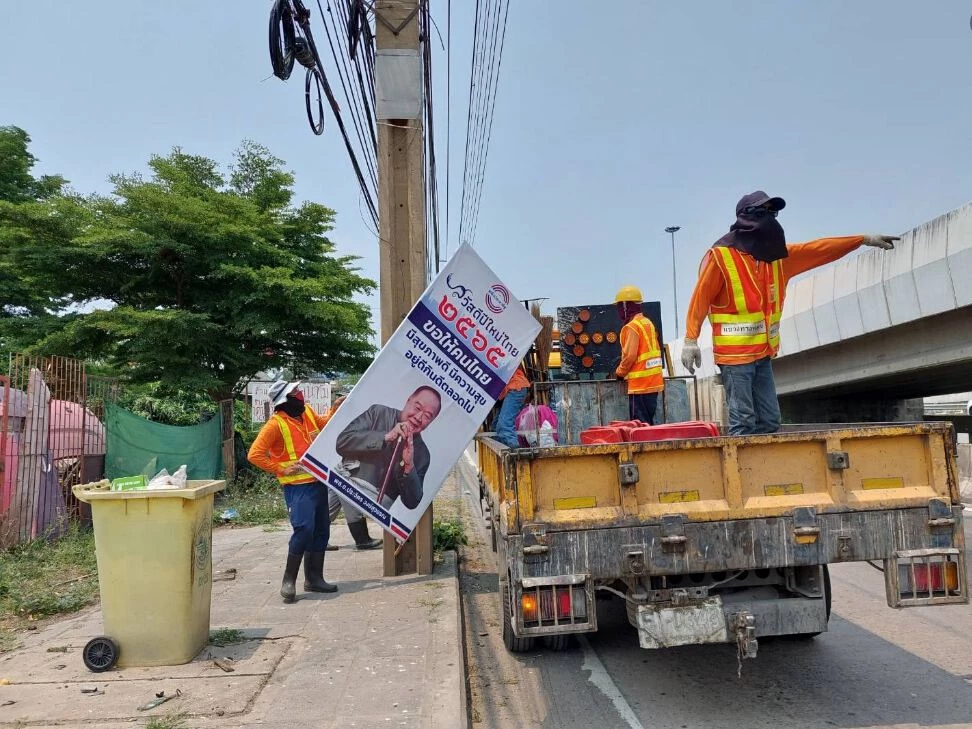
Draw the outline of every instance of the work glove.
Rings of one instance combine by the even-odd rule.
[[[863,245],[872,246],[886,250],[890,250],[894,249],[894,242],[900,240],[900,237],[887,235],[875,234],[869,234],[864,236]]]
[[[702,361],[700,348],[696,339],[684,339],[681,355],[681,361],[684,367],[688,370],[690,374],[694,374],[696,368],[701,366]]]

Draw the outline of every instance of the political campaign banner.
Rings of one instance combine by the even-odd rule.
[[[302,466],[400,540],[406,540],[510,379],[539,332],[540,325],[469,245],[463,245],[435,278],[299,462]]]

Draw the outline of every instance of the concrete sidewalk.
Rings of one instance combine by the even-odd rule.
[[[100,611],[96,608],[24,635],[24,647],[0,658],[0,694],[0,727],[49,726],[131,727],[145,725],[150,718],[184,714],[188,727],[392,727],[458,729],[466,726],[463,663],[455,553],[449,552],[430,577],[382,578],[381,550],[357,552],[344,523],[334,524],[332,539],[341,549],[326,555],[325,577],[340,586],[336,595],[301,594],[297,604],[283,605],[278,592],[289,529],[225,528],[214,530],[212,628],[235,628],[244,631],[247,641],[228,647],[208,646],[193,662],[179,667],[127,668],[94,675],[83,666],[81,651],[87,640],[103,633]],[[162,691],[173,699],[147,712],[138,710]],[[451,476],[440,495],[447,500],[459,497],[455,480]]]

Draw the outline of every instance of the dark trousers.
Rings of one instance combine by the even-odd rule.
[[[290,554],[301,555],[305,552],[324,552],[329,539],[330,527],[327,487],[320,482],[307,484],[289,485],[283,487],[285,501],[293,531],[289,545]]]
[[[658,392],[654,393],[640,394],[629,394],[628,398],[629,406],[629,417],[633,420],[638,420],[654,426],[654,421],[658,397]]]

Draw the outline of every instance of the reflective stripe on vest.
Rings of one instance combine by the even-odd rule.
[[[712,327],[714,355],[724,363],[731,363],[733,359],[748,361],[777,354],[779,347],[779,325],[785,293],[783,286],[782,261],[774,261],[765,269],[749,257],[732,248],[715,246],[712,250],[715,262],[725,277],[732,298],[726,307],[710,309],[709,320]]]
[[[627,376],[629,394],[649,393],[661,390],[664,386],[660,346],[652,328],[644,319],[632,319],[629,324],[638,330],[640,336],[638,357],[634,366]]]
[[[281,433],[288,460],[280,464],[283,468],[298,463],[299,458],[297,454],[289,424],[281,415],[275,413],[273,417]],[[305,471],[297,474],[287,475],[277,475],[278,481],[283,485],[312,483],[318,479]],[[317,423],[310,410],[305,410],[302,419],[309,437],[310,433],[319,429]]]

